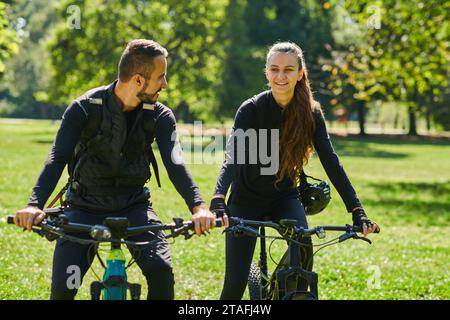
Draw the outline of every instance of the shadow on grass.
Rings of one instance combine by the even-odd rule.
[[[376,158],[380,158],[403,159],[409,157],[409,154],[405,153],[380,150],[372,145],[370,144],[389,145],[413,145],[446,146],[450,146],[450,140],[436,140],[424,139],[414,140],[398,138],[385,138],[381,136],[366,136],[368,137],[350,136],[345,137],[333,135],[332,134],[331,139],[334,147],[339,156]],[[217,146],[212,138],[204,137],[203,141],[193,140],[195,141],[182,141],[182,146],[183,150],[195,153],[203,152],[206,148],[215,150],[215,152],[223,153],[226,145],[227,137],[222,135],[222,141],[217,142]],[[32,140],[33,143],[44,144],[52,144],[54,140],[54,135],[50,139],[36,139]],[[155,142],[152,147],[157,150],[157,145]],[[36,133],[32,134],[36,137]]]
[[[339,156],[352,157],[377,158],[404,159],[410,156],[405,153],[395,152],[391,152],[375,148],[364,140],[349,140],[341,138],[334,138],[332,142],[336,152]]]
[[[339,156],[357,157],[378,158],[385,158],[400,159],[408,157],[409,155],[405,153],[393,152],[377,149],[368,144],[366,140],[355,140],[344,138],[334,138],[332,141],[334,147]],[[226,143],[225,136],[224,139],[215,144],[213,140],[208,139],[204,139],[203,142],[199,141],[189,141],[182,143],[183,150],[187,151],[189,150],[194,153],[199,153],[205,151],[207,147],[209,151],[214,148],[215,152],[223,153]]]
[[[446,138],[435,138],[422,136],[414,137],[410,137],[406,135],[398,135],[394,136],[390,135],[369,135],[362,137],[358,135],[349,135],[344,137],[342,136],[330,134],[332,141],[350,141],[364,143],[368,142],[386,145],[410,145],[437,146],[435,145],[444,146],[450,146],[450,139]]]
[[[377,135],[362,137],[354,135],[344,137],[336,135],[331,135],[331,140],[336,151],[340,156],[378,158],[384,158],[401,159],[409,157],[409,154],[405,153],[380,150],[384,145],[406,145],[429,146],[450,146],[450,139],[437,139],[422,137],[413,138],[406,136],[389,136]],[[205,137],[202,142],[196,140],[192,141],[188,141],[188,143],[192,143],[191,150],[193,152],[199,152],[209,145],[213,145],[213,140]],[[223,140],[218,142],[218,145],[225,146],[227,137],[223,136]],[[222,148],[217,148],[217,152],[223,152]],[[376,144],[381,147],[377,149]]]
[[[424,183],[426,182],[410,183],[403,182],[395,183],[372,183],[367,186],[375,190],[376,198],[366,198],[364,202],[367,206],[377,207],[377,212],[383,213],[394,221],[398,221],[410,223],[415,223],[423,225],[431,225],[442,226],[450,223],[450,181],[439,183]]]
[[[36,139],[31,141],[33,142],[31,143],[44,144],[49,144],[49,145],[53,144],[53,141],[55,140],[51,139]]]

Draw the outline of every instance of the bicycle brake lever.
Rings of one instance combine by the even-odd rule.
[[[184,236],[185,240],[187,240],[194,236],[195,234],[194,232],[190,233],[190,232],[186,230],[186,232],[184,232]]]
[[[353,236],[354,239],[361,240],[368,242],[370,244],[372,244],[372,241],[365,237],[361,237],[356,234]]]
[[[230,226],[226,228],[222,231],[222,235],[224,233],[233,233],[237,232],[236,226]]]
[[[339,238],[338,242],[340,243],[356,236],[357,238],[357,234],[353,232],[347,232],[343,234],[339,237]]]
[[[223,232],[224,233],[228,233],[235,237],[240,237],[246,234],[246,235],[255,236],[259,236],[261,235],[257,232],[255,233],[253,229],[250,229],[245,226],[244,226],[237,225],[226,228]]]
[[[47,240],[51,242],[57,239],[59,236],[50,233],[43,230],[39,228],[32,227],[31,231],[35,233],[41,237],[45,237]],[[26,231],[26,229],[23,230]]]
[[[369,243],[370,244],[372,244],[371,240],[365,237],[362,237],[358,236],[356,232],[347,232],[339,237],[339,241],[338,242],[340,243],[347,240],[351,238],[358,240],[362,240]]]
[[[41,229],[36,228],[32,227],[31,231],[37,234],[42,237],[45,236],[45,232]],[[26,231],[26,229],[23,229],[23,231]]]
[[[251,236],[260,237],[261,235],[258,231],[253,228],[249,227],[245,227],[241,228],[241,231],[245,234]]]
[[[190,239],[194,234],[195,236],[195,232],[190,233],[189,231],[190,230],[185,227],[180,227],[182,228],[178,229],[174,232],[173,233],[173,238],[174,238],[179,235],[183,235],[185,240],[186,240]]]

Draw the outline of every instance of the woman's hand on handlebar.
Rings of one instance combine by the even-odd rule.
[[[15,215],[14,220],[15,225],[19,227],[24,228],[29,231],[31,231],[33,225],[39,225],[45,217],[46,216],[44,212],[45,211],[43,211],[37,207],[31,206],[29,206],[21,210],[18,210]]]
[[[214,214],[215,214],[217,218],[221,218],[222,220],[222,224],[225,228],[229,226],[229,222],[228,218],[229,210],[226,204],[225,200],[225,196],[221,194],[215,194],[212,198],[210,205],[210,211]]]
[[[363,208],[361,207],[356,207],[358,208],[354,208],[352,212],[352,216],[353,224],[362,228],[362,230],[364,237],[371,233],[377,233],[381,230],[377,223],[374,222],[369,219],[366,214]]]

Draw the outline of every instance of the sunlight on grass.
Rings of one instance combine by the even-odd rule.
[[[333,139],[333,143],[368,214],[381,225],[382,233],[372,236],[373,245],[351,241],[319,251],[315,259],[315,269],[319,274],[319,292],[322,299],[450,299],[450,249],[447,235],[450,230],[450,142],[410,142],[369,138],[365,140],[351,139]],[[28,197],[50,149],[58,124],[47,121],[29,121],[22,123],[0,123],[0,217],[10,215],[26,204]],[[24,233],[14,227],[0,223],[0,248],[2,252],[0,259],[0,299],[47,299],[49,295],[52,256],[54,243],[50,243],[34,234]],[[171,249],[176,285],[175,290],[177,299],[218,299],[222,286],[225,260],[223,230],[213,230],[208,237],[195,237],[187,241],[179,238],[171,245]],[[190,215],[184,202],[170,182],[164,169],[161,169],[162,189],[157,188],[154,178],[150,183],[153,206],[163,222],[169,222],[173,216],[189,219]],[[210,200],[223,155],[217,154],[217,163],[206,165],[187,165],[196,181],[205,200]],[[334,187],[331,192],[333,200],[325,212],[309,218],[309,225],[350,223],[351,219]],[[147,296],[145,282],[138,267],[134,266],[129,269],[129,280],[143,284],[143,297]],[[309,174],[326,179],[325,174],[318,160],[315,156],[306,170]],[[90,270],[76,299],[89,299],[89,283],[96,278]],[[272,256],[280,258],[286,245],[279,242],[274,244]],[[56,194],[67,179],[65,172],[54,194]],[[96,261],[93,267],[100,276],[103,271]],[[271,261],[268,266],[273,271],[274,265]],[[330,232],[327,239],[334,237]]]

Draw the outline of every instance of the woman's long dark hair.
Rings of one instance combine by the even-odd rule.
[[[269,60],[274,53],[290,53],[296,56],[298,61],[299,69],[303,69],[303,78],[296,84],[293,98],[285,109],[284,121],[282,127],[280,142],[280,168],[277,174],[276,184],[287,178],[291,180],[294,184],[298,183],[303,168],[311,157],[313,152],[313,137],[315,126],[313,111],[316,109],[320,109],[320,105],[313,99],[308,74],[304,60],[303,53],[300,47],[293,43],[289,42],[281,42],[273,45],[270,49],[267,55],[266,66],[269,64]]]

